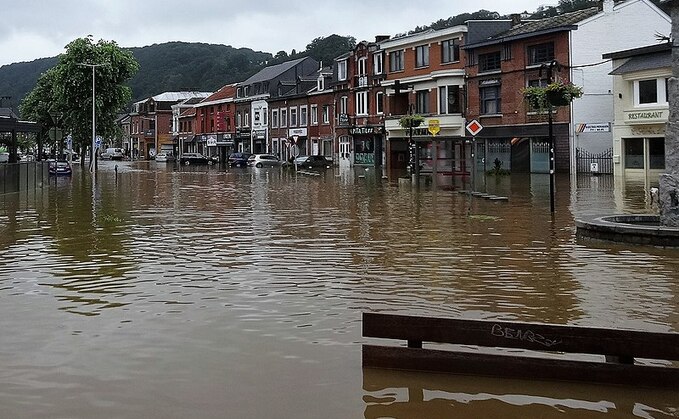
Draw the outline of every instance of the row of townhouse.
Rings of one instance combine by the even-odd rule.
[[[286,160],[294,153],[324,155],[339,163],[404,169],[416,158],[423,171],[452,174],[468,174],[475,154],[477,167],[487,169],[496,161],[513,172],[548,172],[548,114],[530,108],[520,93],[524,87],[545,85],[555,78],[582,86],[585,93],[570,106],[554,108],[552,119],[557,172],[580,171],[580,156],[608,153],[615,164],[623,164],[624,146],[613,151],[614,97],[611,57],[603,55],[657,43],[657,34],[670,34],[670,18],[648,0],[603,0],[599,6],[546,19],[523,22],[518,14],[507,20],[469,21],[464,25],[394,38],[379,35],[374,42],[360,41],[352,51],[337,58],[327,67],[308,56],[265,68],[245,81],[227,86],[212,94],[197,92],[167,93],[138,102],[127,120],[129,136],[127,147],[140,157],[151,158],[156,151],[200,152],[225,159],[230,152],[273,153]],[[426,122],[415,129],[403,129],[398,119],[409,114],[421,114]],[[464,126],[474,119],[484,127],[473,139]],[[441,128],[434,137],[427,128],[434,123]]]

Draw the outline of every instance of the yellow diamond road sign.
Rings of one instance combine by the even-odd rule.
[[[431,134],[435,136],[436,135],[440,132],[440,127],[439,120],[437,119],[430,119],[428,122],[428,130]]]

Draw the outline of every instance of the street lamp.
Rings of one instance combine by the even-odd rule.
[[[63,154],[63,150],[62,137],[57,138],[57,128],[59,121],[62,117],[62,113],[54,110],[50,110],[49,113],[53,123],[53,138],[58,148],[58,151],[56,155],[57,160],[63,160],[62,156]]]
[[[95,173],[96,169],[96,156],[95,152],[96,142],[96,119],[95,108],[96,104],[95,85],[95,68],[103,66],[108,64],[100,64],[78,63],[78,65],[86,67],[90,67],[92,70],[92,136],[91,151],[90,170]]]

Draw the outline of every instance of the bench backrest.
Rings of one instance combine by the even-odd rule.
[[[531,323],[438,318],[371,313],[363,313],[363,336],[368,337],[407,340],[411,342],[430,342],[473,345],[487,347],[518,348],[531,350],[589,354],[596,354],[629,358],[633,357],[668,360],[679,360],[679,333],[651,332]]]

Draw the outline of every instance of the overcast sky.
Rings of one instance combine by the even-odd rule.
[[[273,0],[248,1],[218,0],[187,1],[170,0],[0,0],[0,65],[55,56],[63,52],[66,44],[77,38],[91,35],[96,39],[115,40],[121,47],[138,47],[171,41],[201,42],[230,45],[237,48],[244,47],[274,54],[279,51],[303,50],[312,39],[332,35],[353,36],[358,40],[373,40],[375,35],[393,35],[462,13],[484,9],[504,14],[535,10],[539,5],[555,5],[558,1],[540,0],[395,0],[385,1],[355,0],[333,1]]]

